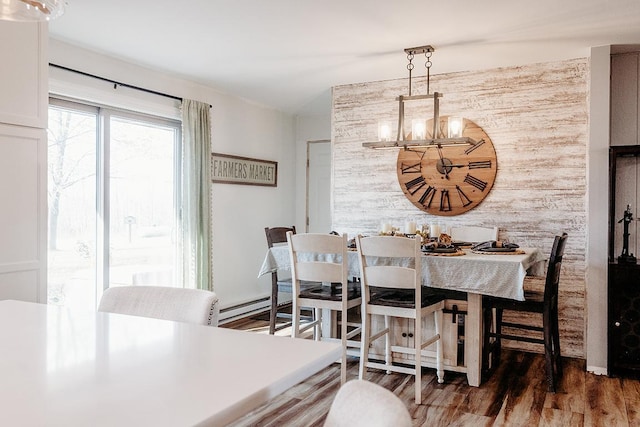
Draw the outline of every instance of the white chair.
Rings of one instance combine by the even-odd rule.
[[[360,290],[358,284],[347,282],[348,273],[347,234],[339,235],[309,233],[305,234],[294,234],[288,231],[287,236],[291,261],[291,269],[293,288],[292,315],[292,337],[300,337],[303,332],[313,327],[315,340],[332,339],[328,331],[322,331],[322,310],[333,311],[341,313],[341,320],[340,341],[342,346],[341,367],[341,383],[346,382],[346,359],[348,347],[353,348],[359,348],[359,342],[350,339],[360,333],[360,325],[349,325],[348,320],[348,310],[361,304]],[[301,307],[315,308],[316,316],[314,321],[301,325],[300,318]],[[300,284],[306,282],[320,282],[324,284],[302,289]],[[355,326],[352,330],[348,330],[348,326]]]
[[[219,306],[219,299],[214,292],[202,290],[155,286],[124,286],[109,288],[103,292],[98,311],[139,316],[190,323],[214,326],[218,326]]]
[[[339,390],[335,397],[325,420],[324,427],[412,427],[412,419],[405,405],[395,394],[383,387],[367,381],[359,380],[353,380],[344,384]]]
[[[440,332],[443,320],[444,297],[440,295],[430,295],[422,292],[421,251],[420,237],[413,238],[381,236],[367,237],[356,237],[360,263],[362,291],[362,333],[359,378],[364,379],[367,367],[371,367],[391,371],[415,375],[415,404],[421,404],[422,349],[436,342],[436,369],[439,384],[443,382],[443,347]],[[413,369],[392,364],[391,355],[392,322],[396,318],[413,319],[414,327],[413,347],[394,346],[394,351],[405,354],[409,354],[415,356],[415,365]],[[385,363],[368,361],[370,343],[383,336],[386,338],[386,352]],[[433,316],[435,323],[435,334],[427,338],[422,337],[422,319],[429,315]],[[385,329],[375,332],[371,330],[371,315],[384,315]]]
[[[451,239],[454,241],[475,243],[493,240],[497,240],[498,236],[498,227],[489,227],[467,226],[459,226],[457,227],[451,227]]]

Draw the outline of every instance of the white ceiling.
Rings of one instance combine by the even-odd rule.
[[[530,1],[506,0],[447,0],[441,1],[413,0],[191,0],[182,2],[165,0],[68,0],[68,8],[63,16],[50,23],[50,37],[59,40],[211,86],[221,90],[289,113],[313,115],[326,107],[331,86],[406,77],[406,58],[403,48],[430,44],[434,46],[432,74],[506,66],[589,56],[589,47],[611,44],[640,44],[640,0],[544,0]],[[423,74],[424,56],[419,56],[415,69]]]

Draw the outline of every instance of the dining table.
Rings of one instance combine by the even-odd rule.
[[[546,258],[540,249],[524,247],[512,251],[480,252],[468,248],[461,248],[454,254],[423,252],[422,265],[422,286],[464,292],[467,296],[467,317],[465,321],[464,364],[462,371],[466,372],[468,384],[472,386],[479,386],[481,382],[483,332],[482,323],[482,299],[484,295],[524,301],[524,280],[527,275],[543,275]],[[257,277],[280,270],[290,270],[291,262],[287,244],[268,248]],[[348,251],[348,273],[350,277],[360,277],[358,254],[355,249]],[[380,260],[380,262],[403,262],[395,260]],[[313,253],[302,256],[314,257]]]
[[[0,354],[0,425],[7,426],[223,426],[235,420],[334,362],[341,356],[340,344],[275,336],[252,332],[103,312],[73,310],[57,306],[4,299],[0,304],[0,340],[2,347]]]

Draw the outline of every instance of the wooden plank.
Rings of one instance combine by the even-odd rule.
[[[640,381],[633,379],[616,379],[585,373],[585,360],[570,358],[563,359],[564,375],[559,383],[557,393],[548,393],[544,369],[544,357],[540,354],[503,350],[501,364],[478,388],[468,386],[464,374],[447,372],[444,385],[436,382],[434,369],[425,369],[423,377],[423,405],[414,405],[414,381],[412,376],[373,370],[368,371],[367,379],[393,392],[404,402],[413,418],[415,426],[492,426],[502,425],[527,426],[531,425],[546,426],[640,426]],[[287,391],[236,422],[231,426],[321,426],[340,384],[340,366],[336,363]],[[253,322],[239,321],[224,326],[256,331],[265,329],[269,322],[264,318]],[[357,378],[358,358],[349,357],[348,362],[348,380]]]
[[[627,426],[627,413],[620,379],[597,376],[596,375],[587,373],[585,379],[585,415],[584,419],[585,425],[598,426]]]

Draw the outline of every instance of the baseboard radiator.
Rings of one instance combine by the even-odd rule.
[[[222,308],[220,309],[219,324],[224,324],[240,318],[261,313],[270,310],[270,298],[269,296],[227,307]]]

